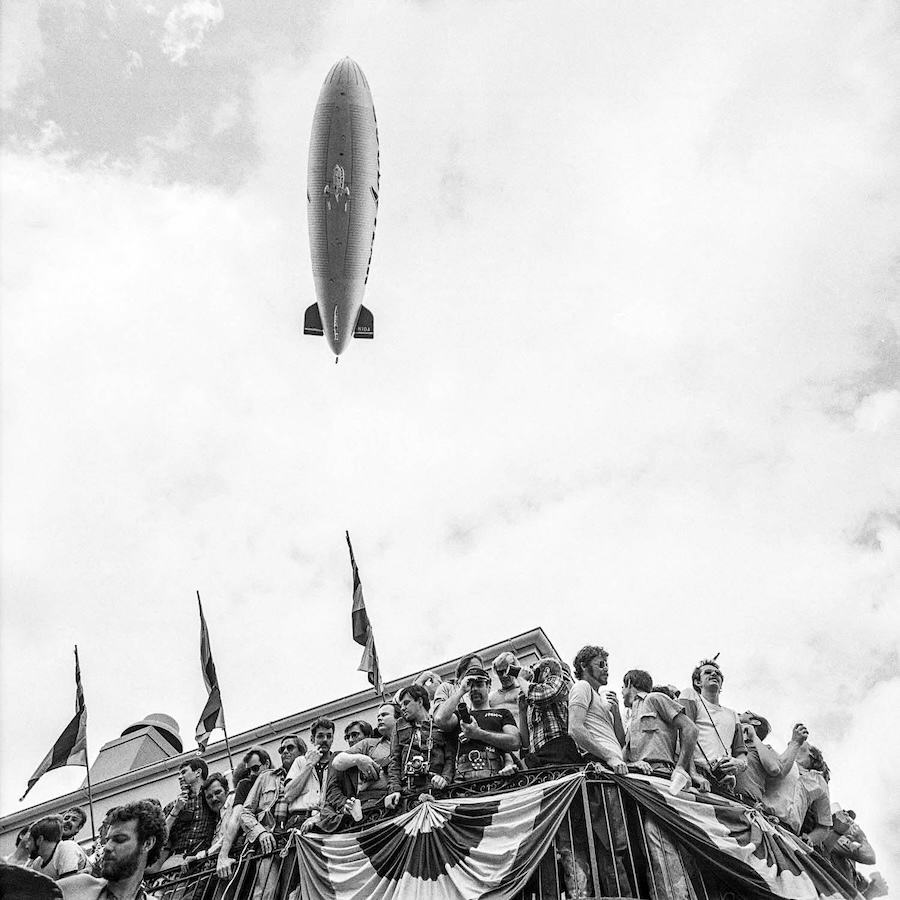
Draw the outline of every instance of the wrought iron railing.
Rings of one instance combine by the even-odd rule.
[[[549,848],[527,885],[518,892],[514,900],[553,900],[557,898],[643,898],[647,900],[738,900],[741,896],[674,843],[669,834],[606,774],[588,770]],[[214,858],[187,871],[173,870],[148,879],[147,888],[160,900],[320,900],[301,896],[297,849],[289,834],[278,835],[276,850],[267,855],[249,853],[242,856],[230,880],[217,878]],[[573,766],[521,771],[508,776],[454,784],[434,795],[440,799],[496,795],[555,780],[580,769]],[[395,814],[380,809],[366,816],[352,831],[360,831]],[[418,802],[418,796],[405,797],[401,811]]]

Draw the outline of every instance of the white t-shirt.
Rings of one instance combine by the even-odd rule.
[[[697,711],[695,723],[698,729],[698,739],[694,757],[695,763],[704,765],[707,759],[711,762],[716,759],[731,755],[734,738],[740,723],[738,713],[731,709],[703,699],[692,687],[681,691],[679,699],[692,701]]]
[[[31,864],[32,869],[54,880],[58,879],[61,874],[69,874],[80,871],[85,866],[87,857],[75,841],[67,840],[61,840],[57,844],[53,854],[44,867],[40,857],[36,857]]]
[[[569,717],[571,722],[573,706],[585,709],[584,724],[591,736],[603,747],[606,752],[604,761],[611,766],[624,762],[622,748],[615,733],[612,714],[607,699],[602,696],[585,680],[578,680],[569,692]],[[588,748],[581,747],[585,752]]]

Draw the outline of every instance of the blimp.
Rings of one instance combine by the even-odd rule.
[[[379,201],[379,140],[374,105],[368,82],[360,66],[347,56],[331,68],[321,89],[313,118],[308,159],[307,203],[311,264],[317,301],[306,309],[304,317],[304,334],[325,337],[336,357],[344,351],[352,338],[372,339],[374,335],[373,313],[362,304],[371,262]]]

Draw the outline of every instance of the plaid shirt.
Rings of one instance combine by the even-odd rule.
[[[527,697],[527,713],[532,752],[536,752],[550,741],[568,734],[568,699],[572,681],[560,670],[553,670],[553,674],[542,683],[531,683],[528,688]]]
[[[173,855],[186,855],[195,853],[201,849],[208,849],[211,845],[216,825],[216,818],[199,794],[190,797],[172,827],[167,844]],[[174,805],[174,801],[167,805],[164,811],[167,816]]]

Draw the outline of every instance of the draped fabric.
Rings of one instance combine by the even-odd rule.
[[[771,822],[759,811],[714,795],[682,792],[673,797],[668,792],[669,782],[658,778],[631,775],[626,777],[612,776],[622,789],[669,831],[673,838],[693,856],[710,867],[744,896],[755,898],[787,898],[791,900],[855,900],[860,897],[854,885],[842,877],[823,856],[785,828]]]
[[[426,900],[468,900],[474,898],[505,900],[521,890],[550,846],[553,837],[584,777],[577,773],[546,784],[529,787],[506,794],[456,800],[426,801],[410,811],[357,833],[325,836],[310,834],[298,840],[298,857],[303,897],[318,900]]]

